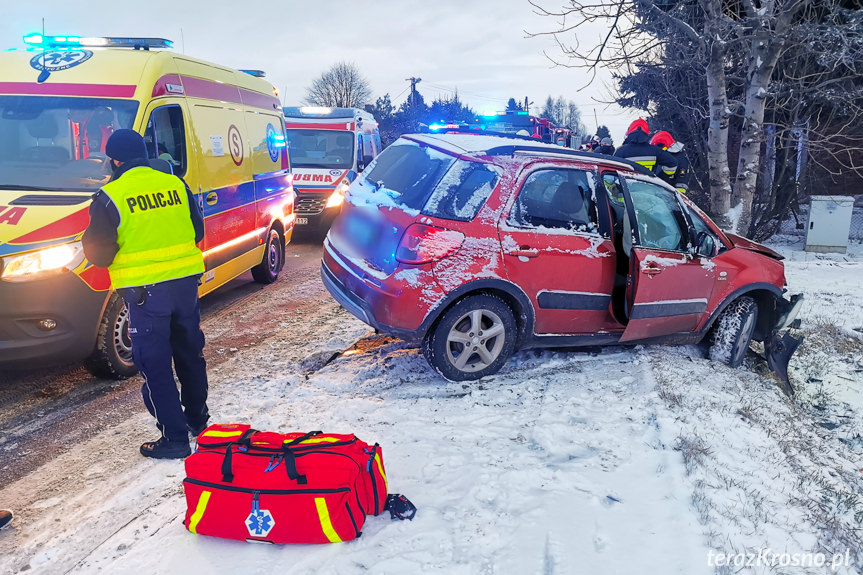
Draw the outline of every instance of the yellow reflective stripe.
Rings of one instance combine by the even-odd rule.
[[[388,484],[386,476],[383,469],[380,455],[379,453],[375,455],[375,460],[377,464],[379,472],[383,479],[385,484],[385,489],[388,493]]]
[[[242,435],[243,431],[224,431],[212,430],[207,432],[202,435],[205,437],[231,437],[235,436]]]
[[[202,518],[208,504],[211,493],[210,491],[203,491],[198,501],[196,509],[193,515],[191,516],[189,524],[189,531],[193,533],[197,533],[196,529],[198,524]]]
[[[299,442],[303,444],[308,443],[332,443],[340,441],[340,438],[328,437],[323,437],[319,438],[313,438],[307,439],[301,442]]]
[[[180,256],[185,256],[194,250],[201,253],[194,242],[187,242],[182,244],[168,247],[145,250],[130,253],[121,251],[117,253],[113,263],[116,265],[121,265],[139,262],[143,260],[149,261],[154,260],[170,260]]]
[[[146,285],[202,273],[205,271],[203,260],[199,250],[197,253],[189,256],[171,261],[161,262],[153,262],[148,266],[140,265],[130,265],[126,267],[112,265],[109,269],[109,275],[115,288],[129,287],[139,285]],[[157,270],[153,270],[154,265],[158,265]]]
[[[315,503],[323,532],[331,543],[337,543],[342,541],[336,532],[331,522],[325,498],[319,497],[315,497]]]

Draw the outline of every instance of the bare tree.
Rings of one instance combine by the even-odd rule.
[[[318,106],[337,107],[363,107],[368,101],[371,95],[371,90],[369,84],[353,63],[341,62],[335,64],[312,83],[305,98],[305,103]]]
[[[757,203],[757,186],[774,183],[772,168],[766,166],[764,150],[781,141],[793,145],[792,134],[800,140],[801,126],[805,126],[808,145],[823,144],[819,149],[842,165],[852,164],[846,146],[863,116],[860,112],[860,87],[849,85],[849,80],[860,75],[859,11],[841,0],[566,0],[559,10],[546,10],[535,0],[529,0],[538,13],[559,19],[559,28],[551,31],[567,60],[561,64],[595,70],[600,66],[610,68],[620,80],[638,74],[651,67],[659,68],[652,81],[666,83],[667,101],[677,100],[706,126],[705,133],[710,209],[723,226],[740,233],[752,233],[753,205]],[[687,86],[676,84],[687,69],[701,69],[704,101],[691,103],[681,91]],[[598,44],[580,45],[575,30],[599,21],[608,27]],[[835,103],[819,110],[812,107],[814,101],[824,102],[832,88]],[[732,123],[740,138],[728,139]],[[640,101],[638,106],[649,111],[651,102]],[[775,123],[765,130],[765,118]]]

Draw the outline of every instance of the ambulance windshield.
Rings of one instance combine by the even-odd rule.
[[[94,191],[109,180],[111,173],[110,164],[104,152],[107,140],[113,131],[122,128],[131,128],[138,105],[135,101],[73,97],[12,96],[0,96],[0,189],[18,189],[64,191]]]
[[[287,135],[291,165],[296,168],[351,169],[354,164],[355,137],[352,132],[341,130],[323,130],[289,129]]]

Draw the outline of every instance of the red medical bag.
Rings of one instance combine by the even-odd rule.
[[[250,425],[210,425],[198,437],[196,452],[185,459],[186,477],[184,481],[187,509],[184,525],[193,533],[236,539],[280,543],[322,543],[348,541],[360,536],[366,514],[379,515],[387,504],[387,481],[380,448],[377,444],[371,446],[351,435],[324,434],[320,432],[280,434],[253,430]]]

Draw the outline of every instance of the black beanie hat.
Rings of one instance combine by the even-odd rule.
[[[115,160],[121,162],[127,162],[137,158],[147,158],[147,151],[145,143],[141,135],[130,129],[121,129],[114,132],[109,138],[106,144],[106,155]]]

